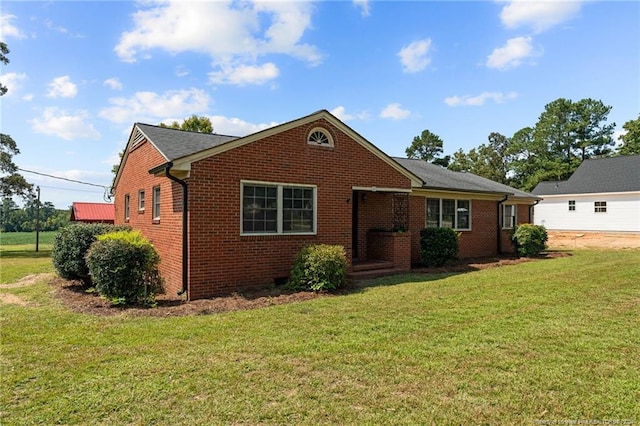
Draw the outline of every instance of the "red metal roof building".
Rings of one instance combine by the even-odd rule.
[[[78,202],[73,202],[70,220],[73,222],[94,223],[114,223],[115,215],[114,204],[102,203]]]

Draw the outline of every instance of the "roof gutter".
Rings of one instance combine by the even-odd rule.
[[[499,201],[497,205],[498,205],[497,220],[497,242],[498,254],[503,254],[502,243],[502,228],[501,224],[502,208],[503,203],[508,200],[509,195],[505,195],[504,198]]]
[[[188,209],[188,190],[187,183],[173,175],[171,175],[170,170],[173,166],[173,162],[169,161],[163,165],[165,176],[171,180],[177,183],[182,187],[183,193],[182,202],[183,200],[182,225],[182,289],[176,294],[181,295],[187,293],[188,287],[188,217],[187,213]]]
[[[533,208],[542,200],[536,200],[533,204],[529,206],[529,213],[528,222],[532,224],[533,212]]]

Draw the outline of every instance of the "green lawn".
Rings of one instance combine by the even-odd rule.
[[[618,251],[580,251],[569,257],[520,264],[455,275],[407,275],[385,278],[357,293],[249,311],[175,318],[115,316],[101,317],[72,313],[51,297],[51,288],[45,283],[0,291],[19,298],[28,305],[0,304],[2,339],[0,424],[169,424],[174,425],[257,424],[639,424],[640,413],[640,251]]]

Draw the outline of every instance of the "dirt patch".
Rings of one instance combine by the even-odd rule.
[[[96,293],[87,292],[87,287],[78,281],[70,281],[59,278],[53,278],[50,283],[54,290],[55,297],[64,305],[75,312],[107,316],[115,315],[163,317],[197,315],[203,315],[233,311],[253,309],[303,301],[324,297],[334,297],[339,294],[347,294],[351,292],[358,291],[370,284],[366,281],[353,283],[347,288],[337,293],[289,292],[279,287],[208,299],[204,299],[187,302],[168,295],[159,295],[157,299],[157,307],[122,307],[112,306],[106,299],[99,297]],[[564,252],[550,252],[536,258],[525,258],[501,257],[474,259],[465,259],[446,267],[438,268],[416,268],[411,272],[424,273],[470,272],[476,270],[567,256],[571,254]]]
[[[33,285],[37,283],[53,279],[55,275],[52,273],[43,273],[39,274],[31,274],[24,277],[13,283],[7,284],[0,284],[0,289],[7,289],[23,287]]]
[[[22,306],[26,306],[30,304],[21,298],[12,294],[3,293],[1,294],[0,295],[0,303],[5,304],[10,304]]]
[[[548,246],[552,249],[598,248],[611,249],[633,249],[640,248],[640,233],[602,232],[570,231],[548,231]]]

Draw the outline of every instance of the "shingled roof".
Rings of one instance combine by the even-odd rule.
[[[569,179],[565,181],[548,181],[540,182],[531,193],[541,196],[550,195],[600,193],[633,192],[640,191],[640,155],[633,155],[596,159],[590,159],[583,161]]]
[[[232,136],[206,133],[201,133],[150,125],[136,122],[135,126],[158,150],[169,162],[234,140],[240,138],[236,136]]]
[[[394,160],[419,177],[425,182],[423,187],[429,189],[433,189],[496,194],[508,195],[514,198],[523,198],[534,199],[539,198],[534,195],[488,179],[479,176],[468,172],[458,172],[450,170],[441,166],[432,164],[422,160],[401,158],[394,157]]]

